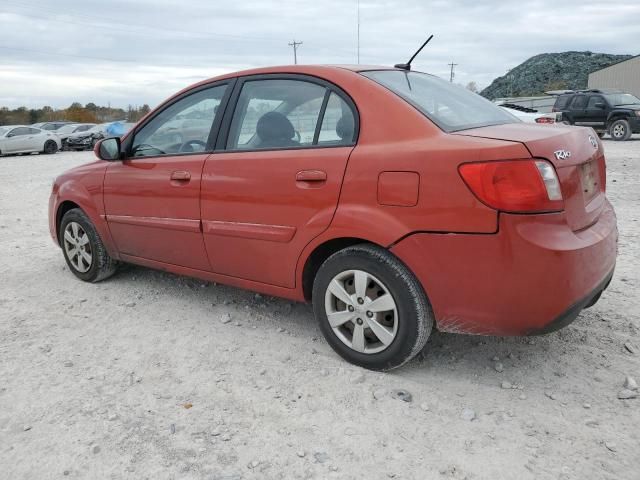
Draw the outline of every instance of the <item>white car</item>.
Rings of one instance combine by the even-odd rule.
[[[35,152],[52,154],[60,150],[61,144],[59,137],[54,133],[29,126],[19,125],[12,125],[10,126],[0,126],[0,155],[30,153]]]
[[[500,107],[526,123],[553,124],[561,121],[561,114],[560,116],[556,113],[545,113],[537,112],[536,110],[509,104],[501,104]]]

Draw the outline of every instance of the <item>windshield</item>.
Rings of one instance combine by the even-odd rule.
[[[64,125],[57,130],[57,133],[72,133],[77,127],[77,125]]]
[[[636,104],[640,104],[640,99],[639,99],[633,95],[624,93],[618,94],[604,94],[605,98],[607,99],[611,106],[629,105]]]
[[[405,100],[419,110],[443,130],[449,132],[485,126],[521,122],[517,118],[484,98],[460,86],[454,85],[434,76],[418,72],[391,70],[362,72],[362,74],[387,88]]]

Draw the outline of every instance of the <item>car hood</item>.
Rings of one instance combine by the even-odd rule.
[[[96,132],[90,132],[84,131],[86,132],[78,132],[67,135],[68,140],[69,139],[80,139],[84,138],[89,137]]]

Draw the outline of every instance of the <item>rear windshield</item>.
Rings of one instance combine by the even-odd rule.
[[[384,71],[367,71],[362,74],[387,88],[408,102],[420,111],[443,130],[447,132],[452,132],[467,129],[486,126],[521,122],[516,117],[482,97],[460,86],[454,85],[434,76],[418,72],[391,70]]]

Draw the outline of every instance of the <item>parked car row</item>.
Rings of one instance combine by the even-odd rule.
[[[108,137],[120,137],[130,130],[134,124],[122,121],[108,122],[100,124],[88,123],[76,123],[56,121],[38,123],[31,125],[12,125],[0,126],[0,155],[13,154],[26,154],[35,152],[52,154],[60,150],[91,150],[99,140]]]

